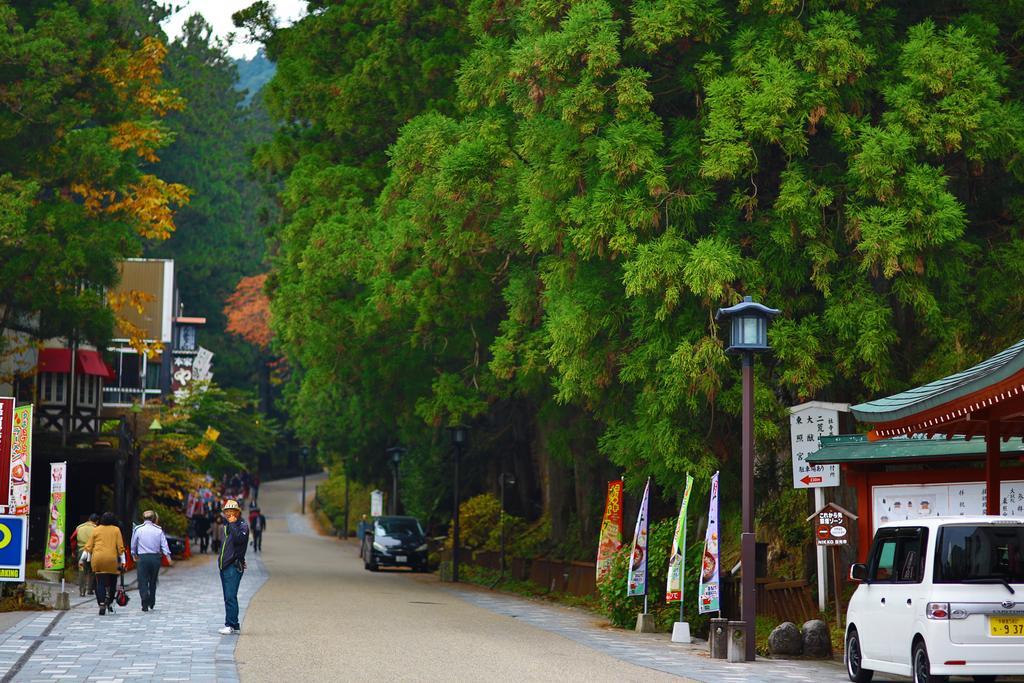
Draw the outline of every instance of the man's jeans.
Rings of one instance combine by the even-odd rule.
[[[225,620],[225,625],[232,628],[239,629],[240,625],[238,620],[239,616],[239,609],[237,595],[242,573],[237,567],[235,563],[233,563],[220,571],[226,613]]]
[[[147,553],[138,555],[137,574],[139,591],[142,607],[154,608],[157,583],[162,557],[160,553]]]

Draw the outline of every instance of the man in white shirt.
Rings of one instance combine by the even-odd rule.
[[[146,612],[155,607],[155,595],[162,556],[166,556],[171,565],[171,555],[165,533],[158,524],[159,518],[154,511],[148,510],[143,513],[143,523],[134,529],[131,542],[131,553],[137,566],[137,572],[139,591],[142,604],[141,611]]]

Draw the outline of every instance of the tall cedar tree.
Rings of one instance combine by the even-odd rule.
[[[178,214],[178,231],[167,241],[149,246],[149,255],[175,259],[179,290],[188,313],[208,319],[202,333],[202,344],[215,353],[217,381],[224,387],[241,387],[255,385],[261,372],[258,350],[227,334],[223,304],[242,277],[252,275],[264,268],[265,234],[263,224],[270,205],[251,171],[250,151],[261,141],[260,112],[240,106],[246,94],[235,89],[238,73],[225,44],[212,36],[212,28],[198,13],[186,20],[181,35],[170,44],[165,70],[167,82],[176,87],[189,106],[168,116],[166,123],[175,139],[163,153],[159,167],[165,176],[193,188],[193,201]]]
[[[1024,241],[1021,234],[1022,133],[1020,3],[787,0],[473,1],[466,8],[380,1],[351,4],[312,3],[312,14],[287,30],[265,24],[269,52],[280,68],[270,86],[272,111],[287,127],[263,157],[285,176],[285,221],[275,234],[280,255],[270,278],[276,335],[294,368],[293,419],[309,438],[381,475],[388,441],[416,445],[405,484],[414,511],[433,516],[444,494],[441,426],[469,420],[474,428],[467,488],[492,489],[498,467],[515,467],[525,507],[538,492],[558,537],[576,511],[589,546],[603,474],[625,472],[631,490],[651,475],[670,502],[687,473],[737,475],[740,401],[737,364],[728,359],[713,313],[746,293],[784,310],[769,336],[775,351],[758,364],[756,429],[763,501],[779,485],[774,458],[786,452],[785,407],[810,398],[856,402],[958,370],[1024,336]]]

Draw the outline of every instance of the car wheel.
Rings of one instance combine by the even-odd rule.
[[[874,671],[862,668],[862,654],[859,640],[859,636],[856,629],[851,629],[847,637],[845,653],[846,666],[849,679],[855,683],[870,683],[873,677]]]
[[[944,683],[948,680],[948,676],[944,676],[934,675],[930,673],[930,663],[926,647],[924,641],[919,641],[913,646],[912,653],[912,673],[914,683]]]

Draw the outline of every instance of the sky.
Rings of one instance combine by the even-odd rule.
[[[236,40],[229,50],[231,57],[252,57],[261,45],[254,43],[242,42],[245,36],[234,27],[231,18],[232,13],[250,6],[253,0],[180,0],[174,4],[182,4],[182,9],[172,15],[162,24],[170,40],[180,35],[182,26],[187,18],[198,11],[213,26],[215,35],[225,38],[229,33],[237,32]],[[305,14],[306,4],[305,0],[271,0],[281,25],[287,25]]]

